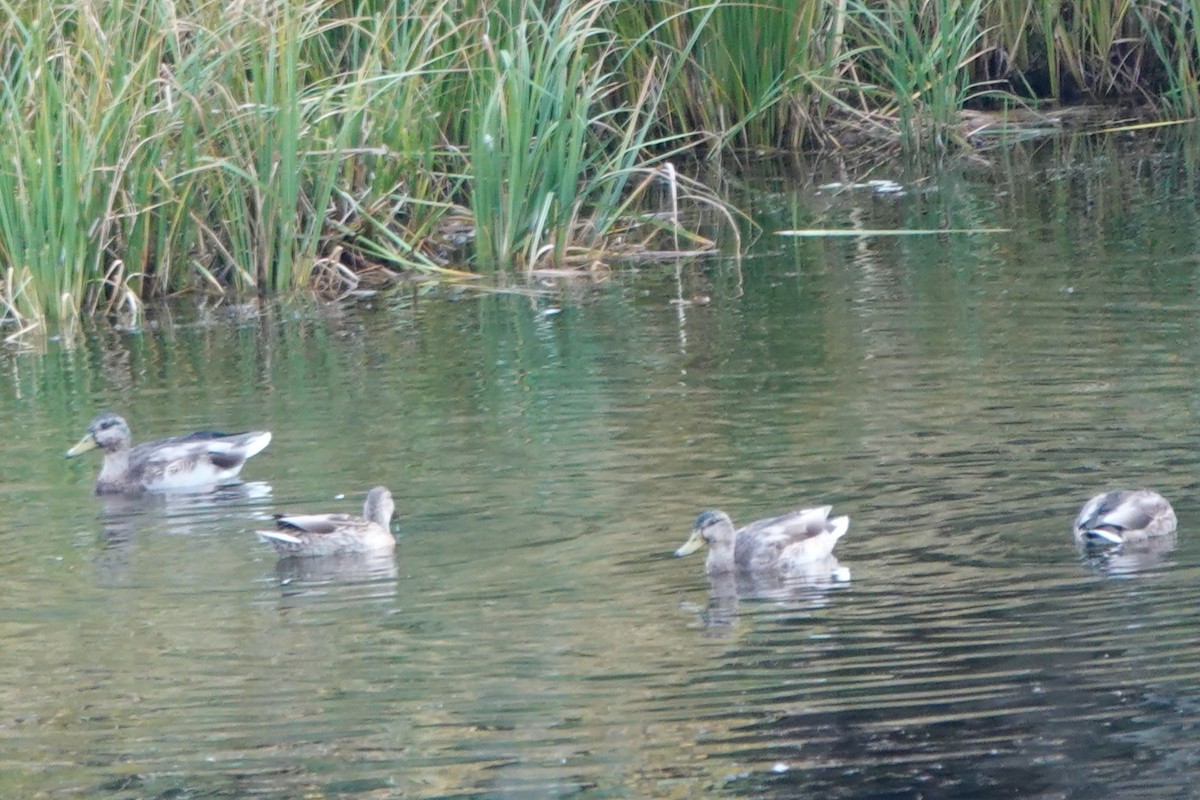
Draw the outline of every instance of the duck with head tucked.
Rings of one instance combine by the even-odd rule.
[[[1143,543],[1159,537],[1168,537],[1176,532],[1177,518],[1169,502],[1158,493],[1148,489],[1108,491],[1091,498],[1082,508],[1074,523],[1074,535],[1077,543],[1090,546],[1118,546],[1128,543]]]
[[[737,530],[726,513],[718,510],[705,511],[698,516],[690,538],[674,552],[677,557],[691,554],[707,544],[706,572],[710,575],[738,572],[749,573],[773,571],[783,573],[800,571],[803,566],[830,557],[836,543],[849,528],[848,516],[829,518],[832,505],[794,511],[774,518],[757,521]]]
[[[377,554],[393,551],[396,541],[389,527],[395,508],[391,492],[384,486],[377,486],[367,494],[362,517],[341,513],[307,514],[274,514],[277,530],[257,530],[259,537],[272,544],[281,556],[330,556],[352,554]]]
[[[100,414],[92,420],[86,435],[65,454],[69,459],[95,448],[104,450],[104,459],[95,488],[96,494],[127,494],[145,491],[164,491],[209,488],[233,482],[248,459],[263,450],[271,440],[271,432],[258,431],[230,434],[211,431],[203,431],[133,446],[129,426],[121,416],[111,412]]]

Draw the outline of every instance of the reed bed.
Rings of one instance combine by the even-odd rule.
[[[1045,126],[1048,111],[1076,101],[1111,104],[1110,118],[1183,119],[1200,110],[1198,0],[1078,0],[835,0],[631,3],[626,0],[351,0],[298,2],[294,0],[0,0],[0,132],[7,144],[0,166],[0,321],[14,332],[96,311],[135,314],[144,302],[173,292],[202,290],[240,295],[313,289],[329,296],[414,274],[459,278],[497,270],[586,269],[623,259],[713,252],[745,227],[715,188],[702,182],[705,160],[858,144],[934,151],[975,146],[992,131]]]

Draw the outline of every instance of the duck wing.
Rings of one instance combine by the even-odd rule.
[[[292,515],[278,514],[274,515],[277,527],[284,530],[291,530],[314,534],[330,534],[340,531],[363,528],[370,524],[367,520],[357,516],[343,513],[332,513],[328,514],[312,514]]]
[[[829,533],[834,542],[843,534],[848,526],[848,518],[840,517],[832,521],[827,518],[833,506],[822,506],[795,511],[773,518],[752,523],[738,532],[735,547],[735,562],[740,568],[753,570],[766,568],[777,564],[783,551],[793,545]]]
[[[762,540],[775,539],[791,541],[817,535],[827,529],[828,516],[832,509],[831,505],[824,506],[797,510],[774,518],[762,520],[752,523],[738,532],[739,540],[744,537]]]
[[[271,438],[270,432],[256,431],[230,435],[209,431],[202,431],[182,436],[148,443],[132,448],[129,455],[129,469],[140,476],[141,484],[148,488],[173,488],[221,483],[235,477],[248,459],[266,447]]]

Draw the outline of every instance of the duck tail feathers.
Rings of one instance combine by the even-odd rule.
[[[221,439],[215,439],[207,442],[207,449],[210,454],[216,456],[225,456],[239,459],[243,461],[252,457],[263,450],[271,440],[271,433],[267,431],[249,432],[227,436]]]
[[[272,439],[272,434],[268,431],[263,431],[259,432],[253,432],[246,434],[247,438],[243,446],[244,455],[247,459],[255,455],[265,449]]]
[[[832,528],[830,532],[835,542],[843,536],[847,532],[850,520],[848,516],[839,516],[828,521]]]

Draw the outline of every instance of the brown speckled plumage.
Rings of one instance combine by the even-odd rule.
[[[272,544],[281,555],[326,556],[355,553],[375,553],[393,550],[396,541],[389,528],[395,507],[391,493],[386,487],[377,486],[368,493],[362,517],[341,513],[317,514],[275,514],[277,530],[257,531],[259,536]]]

